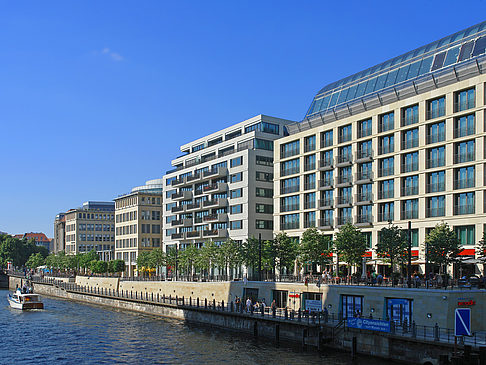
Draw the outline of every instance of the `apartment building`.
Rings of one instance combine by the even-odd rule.
[[[124,260],[126,265],[125,275],[130,276],[137,274],[136,267],[137,258],[140,252],[152,250],[154,248],[162,246],[162,220],[163,186],[162,179],[148,180],[145,185],[133,188],[130,193],[121,195],[115,199],[115,258]]]
[[[181,146],[182,155],[172,161],[173,169],[164,175],[164,246],[183,248],[191,244],[199,247],[209,240],[219,244],[230,238],[237,241],[243,241],[250,237],[258,237],[260,233],[263,239],[273,239],[273,151],[274,141],[286,133],[286,126],[292,121],[261,115],[249,119]]]
[[[40,232],[37,233],[31,232],[30,233],[18,234],[14,236],[15,238],[22,239],[27,240],[25,241],[33,240],[36,246],[40,246],[44,247],[48,251],[52,250],[50,245],[51,241],[44,233]]]
[[[298,237],[309,227],[316,227],[332,236],[345,223],[350,222],[361,228],[366,234],[370,250],[367,254],[370,264],[378,262],[372,249],[378,239],[378,230],[392,223],[404,228],[411,222],[414,265],[423,271],[425,255],[422,244],[428,231],[440,222],[447,222],[456,232],[465,249],[461,254],[470,264],[468,270],[478,272],[479,265],[475,267],[476,246],[486,228],[486,161],[485,120],[486,21],[328,85],[317,93],[303,121],[286,127],[290,135],[275,141],[275,198],[275,231],[286,231],[290,235]],[[464,263],[460,270],[465,270],[468,265]]]
[[[59,213],[56,217],[54,223],[54,236],[53,241],[52,252],[57,254],[58,253],[65,250],[66,249],[65,244],[65,228],[66,224],[65,219],[65,214],[63,213]]]
[[[84,203],[82,207],[76,209],[72,209],[65,213],[65,248],[66,254],[72,254],[85,253],[94,249],[99,255],[100,260],[107,261],[114,259],[115,228],[114,213],[115,204],[111,202],[88,201]]]

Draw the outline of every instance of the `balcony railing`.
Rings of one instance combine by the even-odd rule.
[[[418,219],[418,211],[417,209],[413,209],[411,210],[402,210],[401,213],[401,218],[402,220],[411,219]]]
[[[314,201],[310,201],[308,202],[304,202],[304,209],[314,209],[316,206],[316,202]]]
[[[373,200],[373,194],[370,192],[366,192],[368,193],[356,194],[356,202],[359,203],[368,202],[372,202]]]
[[[304,167],[304,171],[316,170],[314,169],[316,169],[316,165],[315,163],[311,163],[309,164],[305,164]]]
[[[200,203],[198,202],[199,203],[195,203],[187,204],[186,206],[186,210],[192,210],[199,209],[200,207]]]
[[[227,205],[227,199],[225,198],[217,198],[219,199],[214,199],[203,201],[203,207],[206,208],[206,207],[219,206],[219,207]]]
[[[206,171],[203,172],[203,177],[205,178],[215,176],[223,176],[227,174],[227,168],[223,167],[219,167],[219,168]]]
[[[427,168],[433,168],[440,167],[445,165],[445,157],[443,158],[427,159],[426,164]]]
[[[475,127],[473,126],[469,127],[463,127],[455,128],[454,131],[454,137],[457,138],[463,137],[475,134]]]
[[[472,176],[471,178],[466,178],[458,179],[454,180],[454,187],[455,189],[459,189],[470,188],[475,187],[475,180]]]
[[[416,162],[402,164],[402,168],[401,169],[402,173],[406,173],[416,171],[418,170],[418,161],[414,161]]]
[[[316,149],[316,144],[314,143],[310,143],[308,144],[304,144],[304,152],[308,152],[313,151]]]
[[[427,119],[433,119],[441,117],[445,115],[445,105],[442,105],[442,106],[432,109],[427,110],[426,115]]]
[[[353,202],[352,196],[348,195],[343,195],[345,196],[338,196],[336,199],[336,205],[352,205],[352,200]]]
[[[315,189],[316,185],[315,182],[311,182],[313,183],[308,183],[304,184],[304,190],[308,190]]]
[[[378,173],[379,177],[382,177],[394,175],[394,168],[392,167],[388,167],[390,168],[383,168],[378,170]]]
[[[342,143],[346,142],[351,141],[352,137],[352,134],[350,133],[342,133],[341,135],[340,133],[338,137],[339,143]]]
[[[427,193],[433,193],[438,192],[445,191],[445,182],[438,182],[436,183],[427,184],[426,186],[426,189]]]
[[[283,230],[294,229],[298,229],[299,227],[299,222],[290,222],[286,223],[281,223],[281,229]]]
[[[413,138],[407,138],[402,141],[402,145],[401,147],[402,149],[406,149],[418,147],[419,143],[419,138],[417,137]]]
[[[337,164],[348,164],[352,163],[352,155],[350,154],[341,154],[337,156],[336,161]]]
[[[401,195],[403,196],[418,195],[419,191],[418,186],[405,186],[407,187],[402,187],[401,191]]]
[[[300,208],[299,204],[291,204],[287,205],[281,205],[280,210],[282,212],[296,211],[300,209]]]
[[[309,221],[304,221],[304,228],[309,228],[316,227],[316,220],[307,220]]]
[[[379,149],[379,153],[380,155],[383,154],[393,153],[394,151],[394,144],[390,144],[390,145],[381,146]]]
[[[455,154],[454,157],[454,162],[457,163],[461,163],[473,161],[475,160],[475,153],[473,152],[466,152],[468,153],[463,153]]]
[[[418,113],[414,113],[411,115],[407,115],[409,116],[403,115],[402,120],[402,126],[405,126],[414,124],[418,123],[419,119],[419,117]]]
[[[197,180],[201,178],[201,175],[199,174],[192,174],[194,175],[187,176],[186,179],[187,182],[191,182]]]
[[[333,200],[332,198],[329,198],[325,199],[320,199],[319,202],[319,208],[323,209],[324,208],[332,208],[333,206]]]
[[[298,167],[291,167],[293,168],[282,169],[281,172],[281,176],[285,176],[299,173],[300,172],[300,168]]]
[[[172,213],[175,213],[184,211],[184,206],[182,205],[177,205],[179,206],[172,207],[171,210]]]
[[[201,231],[189,231],[191,232],[186,232],[186,236],[188,239],[191,238],[201,238]]]
[[[440,207],[442,208],[428,208],[426,211],[426,217],[440,217],[445,216],[445,207]]]
[[[175,233],[171,235],[171,239],[173,240],[180,239],[184,239],[184,233]]]
[[[474,108],[475,108],[475,99],[471,99],[467,98],[466,100],[454,103],[454,112],[459,112]]]
[[[321,159],[319,162],[319,168],[322,169],[332,169],[333,165],[333,159],[331,158],[324,158],[326,159]]]
[[[476,204],[472,203],[471,204],[457,205],[454,206],[454,214],[456,215],[475,214],[475,205]]]
[[[363,170],[365,171],[358,172],[356,175],[356,181],[368,181],[373,179],[373,172],[370,170]]]
[[[344,225],[348,223],[353,223],[353,218],[350,216],[338,216],[336,219],[336,225],[339,226]]]
[[[300,150],[298,149],[293,149],[289,150],[285,150],[281,151],[281,153],[280,158],[282,159],[298,155],[300,152]]]
[[[319,224],[319,228],[332,228],[333,226],[333,219],[331,218],[321,218],[323,219],[319,219],[318,224]]]
[[[320,144],[321,146],[321,148],[329,147],[333,146],[333,142],[332,138],[321,138]]]
[[[394,213],[379,213],[378,216],[378,221],[381,222],[390,222],[394,220]]]
[[[300,190],[300,186],[298,184],[297,186],[293,186],[283,187],[281,189],[281,194],[287,194],[297,192]]]
[[[333,187],[333,181],[330,179],[319,180],[319,187],[322,188],[328,189]]]
[[[370,214],[365,214],[363,215],[358,215],[356,218],[356,223],[359,224],[372,224],[373,222],[373,216]]]
[[[337,176],[336,180],[336,184],[351,184],[353,180],[352,177],[352,175],[339,175],[341,176]]]
[[[378,198],[381,199],[389,199],[394,198],[394,191],[393,189],[389,189],[387,190],[380,190],[378,194]]]
[[[370,149],[365,149],[361,150],[358,150],[356,154],[356,159],[357,161],[368,160],[372,160],[373,156],[373,151]]]
[[[366,127],[368,128],[360,128],[358,131],[358,138],[361,138],[369,136],[372,134],[372,128],[370,127]]]
[[[442,132],[432,133],[427,134],[426,136],[426,140],[427,144],[429,144],[441,142],[445,141],[445,131]]]
[[[176,186],[184,183],[184,179],[182,178],[178,178],[180,179],[176,179],[172,180],[171,184],[172,186]]]

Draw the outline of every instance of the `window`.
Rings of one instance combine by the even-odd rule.
[[[235,167],[239,166],[243,164],[243,156],[239,156],[239,157],[234,158],[230,160],[230,167]],[[257,157],[259,157],[258,155]]]
[[[256,196],[259,197],[272,198],[273,196],[273,189],[263,188],[256,187]]]
[[[287,143],[281,145],[280,157],[281,159],[297,155],[300,153],[300,140],[296,140],[291,142]]]
[[[349,165],[348,167],[339,168],[338,183],[339,184],[353,183],[352,182],[352,169]]]
[[[152,233],[155,234],[160,234],[160,225],[152,225]]]
[[[358,186],[358,201],[362,202],[363,201],[372,201],[372,184],[364,184]]]
[[[435,172],[427,174],[427,193],[432,193],[436,192],[445,191],[445,171],[437,171],[439,172]]]
[[[316,213],[314,212],[308,212],[304,213],[304,228],[316,227]]]
[[[402,126],[405,126],[418,123],[419,118],[418,109],[418,105],[412,105],[414,106],[407,107],[402,109]]]
[[[152,211],[152,220],[160,220],[160,211]]]
[[[333,180],[333,172],[332,170],[330,171],[325,171],[321,173],[320,187],[331,187],[334,185]]]
[[[440,123],[429,124],[427,127],[427,143],[434,143],[441,142],[445,141],[445,122],[438,122]]]
[[[358,123],[358,138],[366,137],[371,135],[372,133],[372,120],[371,118],[366,120],[360,121]]]
[[[432,119],[440,117],[445,115],[445,96],[439,98],[431,100],[427,102],[427,119]]]
[[[457,189],[471,188],[475,186],[475,167],[473,166],[469,166],[467,167],[463,167],[455,170],[454,188]]]
[[[379,116],[379,132],[383,132],[391,130],[395,129],[394,128],[394,111],[390,113],[384,114]]]
[[[314,135],[306,137],[305,136],[304,143],[304,152],[314,151],[316,148],[316,136]]]
[[[280,204],[280,211],[282,212],[295,211],[300,209],[300,199],[299,195],[293,195],[295,196],[290,196],[282,198],[281,197]]]
[[[331,209],[329,210],[322,210],[321,212],[321,216],[319,224],[319,226],[324,227],[331,227],[334,225],[333,222],[333,210]]]
[[[273,205],[269,204],[266,204],[256,203],[256,213],[273,214]]]
[[[279,125],[271,123],[265,122],[260,122],[249,126],[245,127],[245,133],[248,133],[254,131],[258,131],[278,135],[279,133]]]
[[[316,207],[316,194],[314,193],[308,193],[304,195],[304,209],[315,209]]]
[[[413,301],[412,299],[392,298],[386,298],[386,319],[398,323],[412,323],[412,317]]]
[[[370,140],[366,141],[365,141],[358,144],[358,154],[357,158],[360,159],[362,159],[372,157],[372,141]]]
[[[281,162],[281,176],[285,176],[298,173],[300,172],[300,161],[297,157],[297,159],[289,160],[290,161]]]
[[[321,157],[320,163],[320,167],[332,167],[333,165],[333,151],[331,150],[327,150],[329,151],[322,151],[321,154],[320,159]]]
[[[173,190],[166,191],[166,196],[167,198],[171,198],[173,194],[177,193],[177,190],[175,189],[171,189]],[[142,196],[142,201],[143,203],[145,199]]]
[[[264,150],[273,151],[273,141],[272,141],[261,139],[256,138],[255,140],[254,138],[254,148],[257,149]]]
[[[475,107],[475,91],[474,87],[469,89],[458,92],[455,93],[454,108],[454,112],[458,112],[473,108]]]
[[[342,204],[346,204],[351,205],[352,203],[352,189],[351,187],[348,187],[344,188],[340,188],[339,190],[339,194],[337,200],[338,200],[337,204],[342,205]]]
[[[358,165],[358,179],[356,180],[368,180],[373,178],[372,171],[372,163],[370,162],[366,163],[363,163]]]
[[[343,318],[347,318],[356,317],[358,313],[363,314],[363,296],[345,295],[341,295],[341,303],[342,301],[341,313]]]
[[[320,207],[332,207],[334,202],[333,201],[333,190],[326,190],[321,193],[321,196]]]
[[[352,160],[352,146],[350,145],[346,146],[344,146],[339,148],[338,161],[338,163],[342,163],[351,162]]]
[[[358,212],[357,223],[372,223],[372,205],[362,205],[358,207]]]
[[[308,175],[304,175],[304,190],[306,190],[315,189],[316,185],[315,183],[316,179],[315,174],[306,174]]]
[[[300,190],[300,178],[298,177],[294,177],[296,178],[293,178],[281,180],[281,194],[286,194],[296,192]]]
[[[349,125],[343,126],[339,128],[339,143],[341,143],[351,141],[352,137],[352,127],[350,123]]]
[[[409,200],[402,201],[402,220],[409,219],[418,219],[418,199],[407,199]]]
[[[390,158],[380,159],[379,162],[379,175],[380,177],[389,176],[394,174],[394,157],[388,157]]]
[[[394,196],[394,179],[389,179],[391,180],[385,180],[380,182],[379,185],[379,198],[382,199],[386,199],[393,198]]]
[[[273,173],[269,173],[265,172],[256,171],[256,181],[272,182],[273,180]]]
[[[279,227],[283,230],[290,229],[298,229],[300,224],[300,216],[297,212],[296,214],[282,215],[281,218],[281,227]]]
[[[321,133],[321,148],[334,146],[333,145],[333,131],[331,130],[324,132]]]
[[[227,166],[227,161],[223,161],[212,165],[211,168],[212,171],[215,171],[219,169],[220,168],[226,168]]]
[[[418,184],[419,182],[418,175],[411,175],[413,176],[408,176],[404,178],[402,178],[402,196],[417,195],[418,195]]]
[[[242,172],[241,172],[234,174],[230,175],[230,182],[233,183],[239,182],[242,181]]]
[[[242,197],[242,190],[241,188],[239,189],[231,190],[230,193],[230,198],[238,198]]]
[[[463,137],[474,134],[475,132],[475,117],[474,113],[469,115],[463,116],[455,119],[454,133],[454,137],[457,138]]]
[[[385,154],[389,153],[394,152],[394,135],[386,135],[388,136],[384,136],[379,139],[379,148],[380,154]]]
[[[350,208],[342,208],[338,209],[338,213],[337,222],[338,225],[343,225],[347,223],[353,223],[353,221],[352,208],[348,207]]]
[[[402,173],[405,173],[414,171],[418,171],[418,152],[412,152],[414,153],[409,153],[402,155]]]
[[[455,194],[454,198],[455,202],[454,213],[456,215],[475,214],[475,193],[473,192],[467,192],[465,193]]]
[[[237,230],[242,229],[242,220],[237,220],[239,221],[231,221],[230,224],[230,230]]]
[[[260,220],[258,219],[255,221],[256,229],[271,230],[273,229],[273,221],[271,220]]]
[[[428,198],[427,199],[427,212],[426,216],[429,217],[438,217],[445,216],[445,196],[436,196]]]
[[[256,155],[256,164],[258,165],[269,166],[273,166],[273,157],[262,156]],[[242,162],[242,158],[241,156],[241,160]]]
[[[394,219],[394,205],[393,201],[388,203],[383,203],[379,205],[379,221],[384,222],[389,221],[393,221]]]
[[[304,156],[304,171],[308,171],[313,170],[316,168],[315,157],[314,153],[313,155]]]
[[[411,148],[418,147],[418,142],[419,142],[418,138],[419,128],[415,128],[402,132],[402,149],[407,149]]]
[[[461,244],[461,245],[470,246],[474,246],[476,245],[475,234],[475,226],[473,225],[470,225],[466,226],[458,226],[454,227],[454,231],[456,232],[457,237]]]
[[[434,168],[442,166],[446,165],[445,164],[445,147],[443,146],[442,146],[430,149],[427,150],[427,168]]]
[[[474,140],[469,140],[471,141],[467,141],[455,144],[455,163],[460,163],[474,161],[475,159],[475,144]]]
[[[237,214],[242,213],[242,204],[240,204],[236,205],[230,206],[230,214]]]

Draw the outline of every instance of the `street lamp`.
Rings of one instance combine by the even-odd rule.
[[[408,284],[408,288],[411,288],[411,255],[412,257],[411,248],[411,221],[408,221],[408,230],[407,234],[408,238],[408,263],[407,268]]]

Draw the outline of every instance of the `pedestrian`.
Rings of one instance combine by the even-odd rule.
[[[236,307],[236,311],[239,312],[240,310],[241,301],[239,297],[237,296],[236,295],[235,301]]]
[[[272,312],[276,310],[277,306],[276,304],[276,300],[274,299],[271,304],[271,308]]]
[[[246,303],[246,311],[249,312],[250,312],[250,308],[252,304],[252,302],[250,298],[251,297],[248,297]]]

